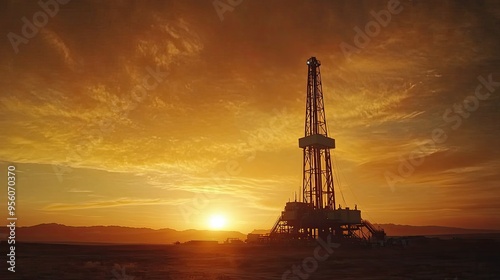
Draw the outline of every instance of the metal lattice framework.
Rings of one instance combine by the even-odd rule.
[[[335,205],[334,187],[331,162],[330,157],[330,148],[335,148],[330,145],[320,145],[319,141],[314,142],[312,141],[303,147],[303,174],[303,200],[307,203],[312,203],[315,209],[334,209]],[[315,57],[311,57],[307,62],[308,68],[307,94],[306,107],[305,130],[305,138],[320,135],[325,136],[317,139],[334,139],[328,138],[328,136],[323,97],[320,69],[320,62]]]

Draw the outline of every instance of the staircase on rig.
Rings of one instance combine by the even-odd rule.
[[[313,240],[319,237],[324,239],[330,236],[335,240],[349,239],[354,240],[375,240],[379,241],[385,239],[385,232],[381,229],[377,228],[367,221],[361,219],[361,210],[340,207],[336,208],[330,150],[335,148],[335,140],[328,136],[323,97],[320,67],[321,63],[314,56],[307,60],[308,70],[305,128],[305,136],[299,139],[299,147],[303,149],[303,170],[302,201],[295,201],[286,203],[284,211],[280,214],[269,235],[270,241],[303,240]]]

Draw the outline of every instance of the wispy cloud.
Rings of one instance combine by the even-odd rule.
[[[120,207],[131,206],[154,205],[177,205],[185,201],[180,200],[173,200],[151,199],[142,199],[124,198],[120,198],[115,200],[108,200],[90,201],[82,203],[73,204],[59,203],[53,203],[48,205],[41,209],[43,211],[58,211],[79,210],[86,209],[107,208]]]
[[[73,193],[93,193],[93,191],[89,190],[80,189],[74,188],[72,188],[68,190],[68,192]]]

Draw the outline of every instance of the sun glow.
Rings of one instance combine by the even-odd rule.
[[[210,228],[214,230],[218,230],[223,229],[226,225],[227,221],[225,217],[221,215],[212,215],[209,219],[208,223],[209,223]]]

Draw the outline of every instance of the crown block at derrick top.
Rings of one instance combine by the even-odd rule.
[[[331,149],[335,148],[335,139],[327,137],[323,135],[319,134],[313,134],[315,135],[310,135],[299,139],[299,146],[300,148],[304,148],[309,146],[317,148],[326,148]]]

